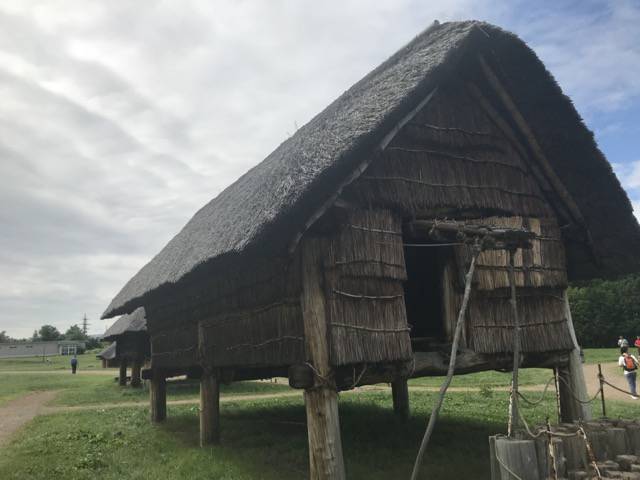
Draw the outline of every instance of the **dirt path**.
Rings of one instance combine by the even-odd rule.
[[[49,402],[54,399],[57,394],[57,391],[46,391],[44,392],[35,392],[22,397],[17,398],[0,407],[0,447],[7,443],[12,434],[29,421],[46,410],[45,405]]]
[[[603,374],[606,380],[617,387],[627,391],[628,387],[627,383],[623,376],[622,370],[615,361],[610,363],[602,364]],[[598,370],[596,364],[584,364],[584,371],[585,379],[587,386],[587,390],[591,398],[599,389]],[[640,400],[634,400],[627,394],[617,391],[609,386],[605,385],[605,400],[609,399],[614,400],[621,400],[640,403]]]

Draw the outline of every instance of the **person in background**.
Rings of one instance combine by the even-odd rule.
[[[637,355],[640,356],[640,336],[636,336],[636,341],[635,339],[634,345],[637,349]]]
[[[638,399],[636,387],[636,380],[638,365],[638,359],[634,356],[628,353],[628,347],[623,347],[622,350],[620,358],[619,356],[618,364],[623,368],[624,374],[629,386],[631,396],[634,400]]]
[[[71,366],[72,374],[76,374],[76,372],[78,364],[78,360],[76,355],[74,353],[74,355],[71,360]]]
[[[629,343],[627,339],[622,336],[619,336],[618,343],[618,345],[622,353],[623,348],[627,348],[629,347]]]

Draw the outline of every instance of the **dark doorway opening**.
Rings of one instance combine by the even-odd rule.
[[[425,351],[430,350],[430,345],[441,343],[445,338],[443,295],[443,272],[446,261],[450,252],[450,248],[422,246],[405,246],[404,252],[408,280],[404,283],[405,302],[408,322],[411,327],[411,335],[414,351]]]

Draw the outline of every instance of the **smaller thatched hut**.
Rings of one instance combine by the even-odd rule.
[[[119,366],[119,363],[116,357],[116,342],[112,342],[112,343],[97,354],[96,358],[102,361],[102,368],[113,367]]]
[[[120,385],[125,385],[127,376],[126,374],[128,365],[131,365],[131,386],[136,387],[141,386],[141,372],[142,366],[146,361],[150,359],[150,340],[147,331],[146,316],[144,307],[139,307],[130,314],[122,316],[108,329],[103,338],[104,340],[115,342],[103,352],[114,346],[114,355],[113,362],[117,362],[120,368],[119,381]]]

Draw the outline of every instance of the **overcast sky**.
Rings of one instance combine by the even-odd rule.
[[[29,336],[38,326],[49,322],[64,331],[87,312],[93,332],[102,332],[109,323],[98,319],[107,304],[128,279],[165,245],[197,210],[374,67],[433,22],[475,18],[489,21],[515,32],[532,46],[576,105],[618,173],[638,213],[640,210],[640,1],[594,1],[506,2],[470,0],[422,1],[272,1],[58,1],[0,0],[0,329],[16,337]]]

